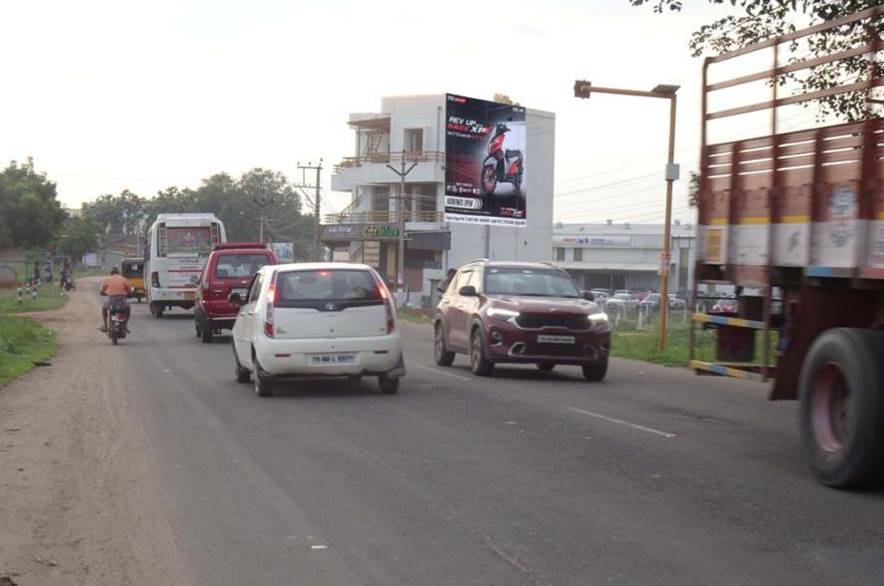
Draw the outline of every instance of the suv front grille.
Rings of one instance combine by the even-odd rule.
[[[585,314],[521,314],[516,318],[516,322],[521,328],[530,329],[540,329],[546,327],[550,327],[565,328],[571,330],[589,330],[590,322]]]

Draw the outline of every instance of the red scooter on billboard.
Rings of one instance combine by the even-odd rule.
[[[481,187],[483,195],[494,194],[498,183],[511,183],[517,195],[521,195],[521,187],[523,175],[523,156],[520,150],[503,149],[506,133],[511,130],[506,124],[500,123],[496,125],[495,133],[492,137],[488,146],[488,154],[483,162],[481,172]]]

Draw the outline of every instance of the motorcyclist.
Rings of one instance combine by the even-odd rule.
[[[132,294],[134,290],[132,286],[125,277],[121,276],[118,267],[111,267],[110,276],[103,281],[100,290],[101,295],[106,295],[108,298],[102,307],[102,325],[98,330],[107,333],[107,321],[109,306],[114,300],[114,298],[122,298],[122,301],[126,306],[128,314],[128,305],[125,300]]]

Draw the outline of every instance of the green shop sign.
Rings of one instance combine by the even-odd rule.
[[[397,227],[386,225],[372,225],[370,226],[366,226],[363,231],[363,236],[366,238],[399,238],[399,230]]]

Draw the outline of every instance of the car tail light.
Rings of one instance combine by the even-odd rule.
[[[159,288],[160,285],[159,280],[159,276],[158,272],[152,272],[151,275],[151,283],[153,287],[158,288]]]
[[[276,280],[277,274],[273,273],[268,289],[265,315],[264,330],[265,335],[271,338],[275,337],[274,324],[274,307],[277,301],[278,289],[277,291]]]
[[[384,302],[386,313],[387,334],[391,334],[395,329],[395,320],[390,293],[385,284],[382,280],[376,278],[376,284],[378,293]]]

